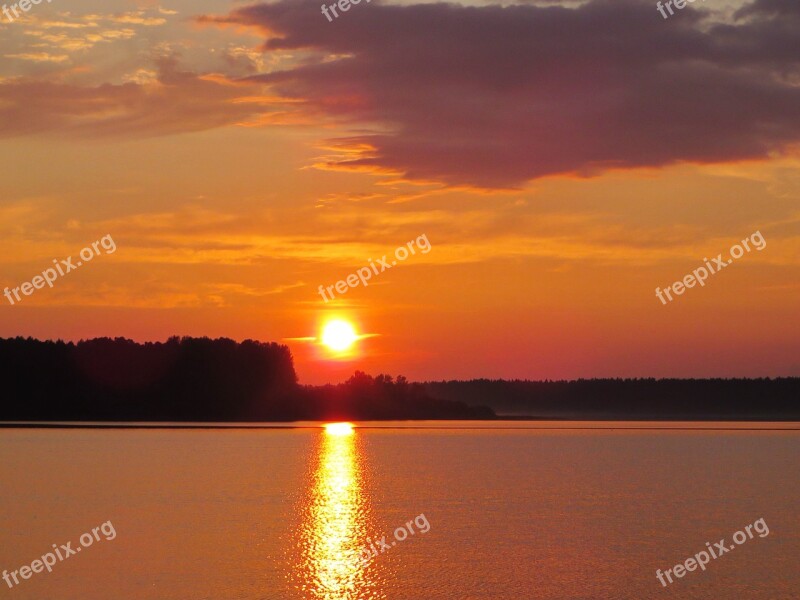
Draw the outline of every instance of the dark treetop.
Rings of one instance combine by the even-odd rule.
[[[374,378],[359,372],[343,384],[318,387],[298,385],[290,350],[284,345],[247,340],[241,343],[228,339],[174,337],[163,343],[139,344],[123,338],[103,338],[73,343],[40,341],[29,338],[0,339],[0,378],[2,382],[0,421],[130,421],[163,422],[249,422],[309,420],[452,419],[493,418],[493,411],[484,407],[471,407],[462,402],[432,399],[420,385],[383,375]]]

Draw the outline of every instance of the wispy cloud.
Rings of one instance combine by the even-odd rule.
[[[273,99],[271,104],[264,95],[258,103],[236,101],[242,98],[259,94],[263,86],[257,82],[228,85],[225,78],[210,79],[180,69],[174,58],[161,58],[156,61],[155,75],[148,70],[139,70],[127,79],[131,83],[90,87],[25,79],[13,79],[0,83],[0,138],[46,131],[63,135],[102,136],[124,135],[137,137],[204,130],[228,125],[243,124],[255,116],[278,112],[285,103],[279,99]],[[48,53],[15,56],[28,60],[54,60]],[[67,60],[66,56],[55,60]]]
[[[55,55],[44,52],[39,52],[37,53],[29,53],[7,54],[3,55],[7,58],[13,58],[36,62],[44,62],[61,63],[69,60],[69,55]]]

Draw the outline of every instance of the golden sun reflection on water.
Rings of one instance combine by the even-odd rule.
[[[362,471],[363,458],[358,438],[349,422],[326,425],[319,439],[316,462],[302,510],[302,522],[299,537],[299,555],[294,565],[294,585],[303,593],[303,597],[324,600],[353,600],[386,598],[376,587],[374,567],[361,565],[358,552],[368,544],[367,534],[370,517],[368,495],[365,489]]]
[[[331,423],[324,426],[326,433],[333,435],[352,435],[354,431],[352,423],[342,422],[340,423]]]

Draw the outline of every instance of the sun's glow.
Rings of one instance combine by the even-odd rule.
[[[345,422],[335,423],[326,424],[325,427],[326,433],[333,435],[349,435],[353,434],[353,424]]]
[[[327,323],[324,327],[322,334],[322,344],[333,350],[339,352],[350,349],[358,338],[354,328],[350,323],[342,320],[334,320]]]

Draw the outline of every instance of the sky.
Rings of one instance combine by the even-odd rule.
[[[800,376],[800,6],[795,0],[696,1],[665,19],[650,0],[434,3],[364,0],[329,22],[318,1],[290,0],[260,4],[211,0],[51,0],[0,24],[0,288],[15,288],[109,234],[117,251],[99,256],[13,304],[0,296],[0,335],[76,340],[104,336],[153,341],[180,334],[288,343],[302,383],[339,382],[358,370],[426,380],[480,378]],[[665,305],[656,294],[757,231],[766,242]],[[421,236],[431,245],[326,303],[319,292]],[[334,317],[348,320],[362,336],[351,351],[341,356],[319,345],[321,326]]]

